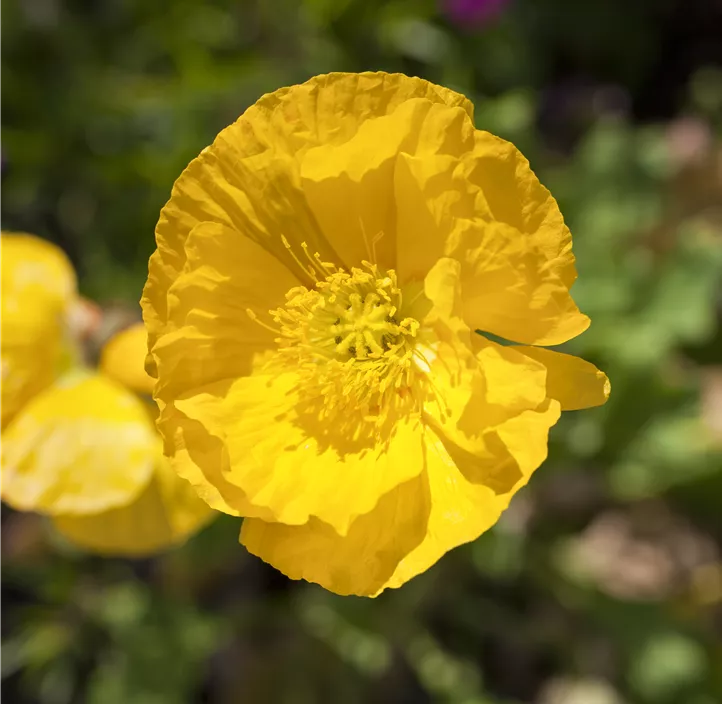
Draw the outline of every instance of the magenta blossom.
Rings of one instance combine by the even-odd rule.
[[[474,24],[479,25],[495,19],[509,2],[509,0],[445,0],[445,10],[454,22],[461,24]]]

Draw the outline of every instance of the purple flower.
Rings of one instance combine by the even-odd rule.
[[[509,0],[445,0],[445,8],[447,13],[453,21],[459,24],[482,24],[495,19],[509,2]]]

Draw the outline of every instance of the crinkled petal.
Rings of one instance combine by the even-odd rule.
[[[457,315],[463,304],[462,286],[460,281],[462,266],[456,259],[442,258],[432,267],[424,282],[424,292],[433,305],[427,319],[434,325],[437,341],[426,351],[421,342],[420,347],[429,363],[429,378],[435,393],[426,403],[424,409],[427,420],[451,433],[460,433],[471,438],[478,436],[502,422],[524,411],[538,407],[546,399],[546,369],[544,365],[519,352],[516,348],[503,346],[472,333]]]
[[[398,106],[394,112],[363,123],[353,137],[343,145],[329,144],[310,149],[301,163],[301,180],[306,199],[326,238],[347,266],[358,266],[364,260],[373,261],[384,268],[396,268],[396,209],[393,185],[397,160],[406,153],[416,154],[425,159],[440,154],[454,154],[459,156],[466,150],[473,148],[473,123],[465,110],[434,103],[425,98],[414,98]]]
[[[400,283],[423,279],[441,257],[454,257],[463,262],[463,250],[467,243],[459,234],[468,223],[474,220],[481,222],[492,222],[492,217],[480,189],[469,182],[464,172],[462,161],[452,154],[416,155],[403,153],[398,155],[393,183],[396,211],[396,266]]]
[[[175,470],[192,484],[207,503],[217,510],[236,515],[270,515],[262,509],[253,507],[247,500],[243,491],[225,480],[221,470],[227,463],[227,452],[218,438],[210,434],[204,427],[175,408],[175,398],[208,384],[249,374],[257,357],[275,345],[273,332],[249,317],[249,309],[267,326],[271,320],[268,309],[281,305],[288,290],[300,284],[293,274],[260,246],[235,232],[217,224],[201,223],[192,231],[185,244],[187,256],[184,271],[177,276],[169,292],[168,324],[151,348],[151,355],[161,373],[154,394],[161,410],[157,425]]]
[[[147,335],[144,325],[137,324],[123,330],[112,337],[104,347],[101,353],[99,368],[106,375],[132,391],[142,394],[149,394],[153,391],[154,380],[145,372],[144,362],[147,351]]]
[[[529,344],[548,345],[560,344],[580,334],[589,326],[589,318],[581,313],[574,302],[565,283],[557,274],[541,248],[526,241],[519,231],[504,224],[472,224],[464,237],[477,239],[478,244],[471,246],[465,251],[461,277],[464,307],[464,318],[472,328],[495,334],[512,341]]]
[[[461,464],[465,461],[483,462],[485,467],[491,468],[488,475],[478,474],[476,481],[487,485],[499,493],[506,493],[521,479],[527,466],[535,468],[543,459],[530,463],[523,453],[527,447],[527,428],[533,420],[555,423],[559,416],[558,403],[553,403],[555,418],[545,413],[549,403],[546,397],[546,372],[544,367],[513,349],[486,341],[485,345],[465,368],[434,365],[434,380],[442,403],[428,402],[425,408],[425,417],[456,462]],[[517,427],[522,438],[519,444],[515,435]]]
[[[461,265],[465,319],[472,329],[481,329],[517,342],[546,345],[559,344],[579,334],[589,325],[589,319],[580,313],[569,292],[576,276],[570,233],[553,198],[535,177],[526,160],[513,145],[484,132],[477,131],[475,147],[460,158],[438,156],[431,158],[400,154],[395,174],[396,219],[399,275],[402,282],[425,275],[442,256],[457,259]]]
[[[294,373],[275,376],[256,376],[241,378],[231,384],[210,386],[189,398],[176,401],[176,407],[189,417],[202,423],[213,434],[222,439],[228,451],[230,465],[225,479],[243,490],[252,504],[270,509],[277,521],[288,524],[303,524],[313,515],[344,535],[354,518],[371,510],[385,493],[421,472],[423,466],[420,424],[416,419],[398,419],[388,440],[380,441],[385,431],[364,433],[361,426],[355,437],[337,424],[320,421],[314,414],[301,411],[296,396],[297,377]]]
[[[56,515],[96,513],[131,502],[149,482],[160,451],[160,442],[142,402],[115,382],[98,375],[75,373],[62,379],[30,402],[3,433],[2,453],[3,461],[2,498],[13,507]]]
[[[278,335],[268,328],[272,321],[268,311],[283,305],[287,290],[299,285],[298,279],[274,257],[253,241],[228,228],[213,223],[200,223],[189,235],[185,243],[185,265],[168,290],[168,320],[162,334],[156,337],[150,348],[160,373],[155,395],[168,402],[188,391],[213,382],[248,374],[257,355],[275,346],[274,338]],[[249,317],[249,309],[266,327]]]
[[[304,154],[314,147],[330,144],[342,145],[354,136],[366,121],[389,114],[406,101],[417,98],[461,108],[471,116],[472,104],[463,96],[418,78],[379,72],[357,74],[335,73],[315,77],[302,85],[284,88],[263,97],[233,124],[221,132],[211,146],[205,149],[187,168],[175,183],[170,200],[163,209],[156,230],[157,250],[149,262],[149,277],[142,300],[145,321],[148,326],[150,348],[165,330],[168,320],[168,289],[184,269],[186,258],[185,240],[199,223],[214,223],[256,241],[292,269],[296,265],[282,244],[281,235],[285,235],[297,248],[304,240],[313,252],[318,251],[325,260],[340,261],[333,248],[319,231],[305,198],[300,181],[300,164]],[[151,356],[148,360],[149,371],[156,376],[155,361]]]
[[[241,534],[241,543],[252,553],[281,571],[292,579],[302,579],[319,584],[337,594],[374,595],[383,589],[394,573],[400,561],[418,545],[425,535],[429,507],[428,484],[424,475],[420,475],[401,484],[383,496],[371,512],[358,517],[351,525],[346,536],[341,536],[329,525],[313,517],[305,525],[295,526],[249,518],[244,519]]]
[[[499,430],[502,442],[510,442],[514,444],[485,458],[464,453],[458,454],[446,443],[428,433],[427,438],[426,470],[431,506],[424,540],[400,562],[385,587],[398,587],[429,568],[449,550],[473,540],[494,525],[518,489],[526,484],[532,472],[546,459],[548,432],[559,416],[558,403],[552,402],[538,410],[525,412],[501,426]],[[519,459],[524,465],[516,465]]]
[[[62,515],[54,517],[53,521],[57,529],[74,543],[96,552],[107,555],[145,556],[182,543],[209,522],[216,515],[197,495],[189,483],[179,478],[163,459],[158,465],[149,484],[130,504],[92,515]]]
[[[301,526],[292,526],[246,518],[242,527],[241,540],[248,550],[292,578],[315,582],[335,593],[374,596],[386,588],[395,588],[428,569],[446,552],[477,537],[494,525],[516,491],[527,482],[533,468],[529,465],[512,473],[507,465],[516,463],[506,452],[483,458],[451,451],[430,429],[424,435],[424,473],[400,485],[384,496],[373,511],[356,519],[351,525],[347,535],[342,537],[320,521],[312,520]],[[552,402],[539,411],[527,411],[510,422],[517,423],[509,435],[521,438],[526,445],[525,459],[540,464],[546,456],[548,430],[559,415],[558,404]],[[489,477],[506,475],[516,477],[511,483],[490,482]]]
[[[482,130],[476,132],[476,144],[473,152],[464,156],[464,172],[470,182],[481,189],[487,206],[494,220],[508,225],[520,233],[536,249],[541,251],[550,268],[568,290],[576,279],[575,260],[572,251],[572,238],[556,202],[550,193],[539,181],[531,169],[527,160],[513,144]]]
[[[177,409],[167,410],[163,409],[161,416],[168,412],[167,427],[173,429],[171,441],[168,445],[171,465],[178,475],[186,480],[192,485],[198,496],[212,508],[231,515],[260,517],[267,520],[273,520],[273,515],[269,509],[252,505],[244,492],[226,478],[230,470],[228,452],[223,442],[201,423],[188,417]]]

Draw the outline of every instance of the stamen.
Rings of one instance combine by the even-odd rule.
[[[380,231],[373,236],[370,241],[364,226],[363,219],[359,216],[359,223],[361,230],[364,243],[369,259],[375,267],[378,263],[376,253],[376,244],[381,241],[385,235],[383,231]]]
[[[376,255],[376,247],[377,243],[381,241],[385,235],[384,231],[379,231],[372,239],[371,243],[372,255],[372,260],[375,264],[377,262]]]
[[[330,262],[324,262],[318,252],[314,253],[314,258],[317,262],[324,272],[324,277],[330,272],[335,272],[339,270],[337,266]]]
[[[320,263],[320,256],[317,252],[313,258],[308,251],[308,246],[306,242],[302,242],[301,247],[306,257],[309,261],[311,265],[311,269],[316,272],[320,273],[322,277],[327,277],[328,272]]]
[[[368,237],[365,228],[362,217],[359,215],[359,224],[361,229],[363,241],[367,252],[367,254],[372,261],[376,261],[375,260],[374,254],[370,245]]]
[[[285,247],[288,251],[291,256],[304,273],[310,276],[315,281],[313,282],[318,282],[318,280],[314,266],[307,268],[305,264],[297,257],[292,248],[290,244],[284,235],[281,235],[282,242]]]
[[[254,311],[247,307],[246,312],[248,317],[262,327],[277,335],[282,333],[281,331],[271,326],[260,320]]]

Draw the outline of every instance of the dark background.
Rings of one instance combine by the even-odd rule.
[[[477,126],[514,141],[558,200],[574,234],[580,279],[574,290],[579,305],[594,320],[591,329],[568,347],[607,370],[614,390],[607,407],[566,415],[552,433],[550,457],[491,532],[449,554],[423,576],[374,600],[337,597],[306,583],[291,583],[237,545],[238,521],[223,516],[185,546],[152,560],[134,561],[90,557],[65,543],[38,517],[3,509],[3,694],[12,704],[343,703],[544,704],[715,704],[722,700],[722,408],[722,0],[509,0],[494,17],[475,20],[439,0],[173,0],[4,0],[2,9],[2,227],[44,235],[64,247],[78,269],[82,292],[99,301],[137,305],[159,211],[184,165],[262,94],[326,71],[380,69],[414,74],[462,91],[475,102]]]

